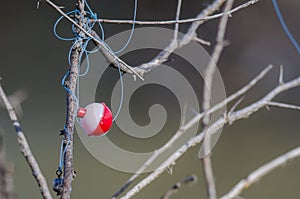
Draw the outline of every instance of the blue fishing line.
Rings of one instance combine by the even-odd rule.
[[[70,66],[71,64],[71,54],[74,47],[74,46],[78,44],[79,41],[80,43],[84,42],[83,44],[80,44],[82,51],[79,56],[79,63],[83,62],[82,61],[82,57],[84,53],[85,54],[87,63],[86,64],[86,70],[82,73],[79,74],[80,78],[81,76],[85,76],[88,73],[89,69],[89,61],[88,56],[89,52],[86,50],[88,43],[91,39],[89,39],[85,42],[82,40],[84,39],[79,39],[75,41],[71,47],[68,54],[68,62]],[[81,65],[79,65],[79,70],[81,67]]]
[[[115,115],[114,113],[113,123],[116,120],[121,110],[123,104],[124,98],[124,88],[123,81],[122,72],[120,67],[120,63],[116,60],[115,61],[114,59],[115,63],[117,63],[118,71],[120,79],[121,89],[120,103],[117,111]],[[111,46],[106,45],[106,42],[105,44],[108,50],[112,53],[113,53],[111,48],[109,47]]]
[[[63,78],[62,79],[62,85],[65,90],[71,95],[76,102],[77,109],[79,106],[77,96],[67,87],[64,85],[66,77],[69,75],[70,71],[68,70],[65,74]]]
[[[122,73],[121,71],[119,62],[117,62],[119,75],[120,77],[121,90],[120,103],[117,111],[113,119],[113,122],[116,120],[121,110],[123,103],[124,93],[124,89],[123,80]]]
[[[63,41],[71,41],[75,39],[77,38],[75,37],[68,38],[62,37],[58,34],[56,30],[58,25],[64,17],[65,16],[61,16],[55,23],[53,29],[54,35],[59,39]],[[66,13],[67,15],[74,14],[79,11],[75,10],[73,11],[69,11],[71,12]]]
[[[90,67],[89,58],[88,52],[85,51],[84,54],[85,52],[86,62],[86,68],[84,72],[79,74],[79,78],[80,77],[87,75],[88,72]],[[81,66],[80,67],[81,69]],[[79,85],[79,82],[78,83]]]
[[[60,154],[59,163],[58,170],[62,171],[62,168],[64,164],[64,158],[63,158],[66,152],[68,144],[69,144],[70,140],[69,137],[67,141],[67,142],[64,148],[64,140],[62,139],[60,150]],[[66,128],[65,129],[66,131]]]
[[[57,27],[64,17],[62,16],[55,22],[54,27],[54,35],[59,39],[65,41],[74,41],[69,51],[68,56],[68,62],[71,66],[71,54],[72,50],[79,42],[82,51],[79,56],[79,71],[81,68],[81,64],[83,55],[85,55],[86,61],[86,67],[83,73],[80,72],[78,76],[76,90],[75,95],[65,84],[66,78],[70,75],[70,70],[67,71],[63,77],[61,82],[63,87],[72,97],[75,101],[77,110],[79,107],[79,98],[76,96],[79,96],[79,83],[80,77],[84,76],[88,73],[90,66],[89,58],[89,54],[97,52],[100,48],[98,47],[93,50],[88,51],[87,47],[89,43],[92,39],[88,37],[87,38],[83,37],[76,32],[76,28],[74,24],[71,27],[74,37],[67,38],[60,36],[57,32]],[[88,17],[85,24],[84,23],[84,27],[89,33],[96,24],[100,27],[101,33],[101,38],[99,38],[103,43],[105,36],[103,27],[100,22],[96,22],[97,14],[92,11],[86,0],[85,1],[85,6],[89,10],[85,12],[90,16],[91,19],[95,19],[93,23]],[[70,133],[64,125],[64,130],[67,136],[67,142],[65,146],[63,138],[60,149],[59,170],[62,170],[64,163],[64,156],[66,152],[68,145],[70,141]],[[118,66],[118,71],[120,78],[121,90],[120,103],[117,111],[113,119],[115,121],[119,114],[121,110],[123,104],[124,96],[124,87],[122,73],[119,62],[115,60]],[[131,32],[129,37],[126,43],[119,51],[113,52],[109,46],[105,43],[104,43],[112,53],[119,53],[123,51],[129,44],[131,40],[134,33],[137,9],[137,0],[135,0],[134,12],[133,21]],[[65,14],[67,15],[74,14],[82,14],[78,10],[74,10]],[[75,117],[78,123],[78,119],[74,113],[74,119]],[[78,23],[77,19],[74,20]]]
[[[88,54],[92,52],[86,50],[88,44],[91,39],[92,38],[83,38],[78,34],[76,33],[74,23],[72,26],[72,31],[75,36],[71,38],[66,38],[59,35],[56,30],[58,25],[64,17],[61,17],[55,22],[54,27],[54,35],[59,39],[65,41],[74,41],[71,47],[70,48],[68,55],[68,61],[70,66],[71,64],[71,53],[73,48],[80,42],[80,46],[82,50],[82,51],[79,56],[79,63],[81,63],[82,58],[83,54],[86,56],[87,62],[86,68],[84,72],[78,75],[78,81],[80,76],[83,76],[87,74],[89,70],[89,63]],[[64,130],[67,136],[67,142],[65,146],[64,143],[64,139],[62,139],[62,141],[60,149],[60,156],[58,169],[61,171],[64,164],[64,156],[66,152],[68,145],[70,141],[70,133],[64,125]],[[72,97],[75,100],[76,104],[76,109],[80,108],[79,107],[79,100],[77,96],[79,96],[79,87],[77,84],[76,94],[73,93],[65,84],[66,79],[69,75],[71,71],[68,70],[63,77],[61,83],[63,87]],[[96,23],[91,23],[88,19],[86,24],[84,24],[84,28],[90,31]],[[69,14],[76,14],[81,13],[77,11],[79,10],[75,10],[73,11],[66,13]],[[92,12],[87,11],[88,14],[93,15]],[[74,114],[74,118],[76,117],[76,120],[77,118]],[[80,69],[80,64],[79,66],[79,71]],[[77,21],[76,18],[75,21]],[[92,51],[95,52],[97,51]]]
[[[135,26],[136,17],[137,13],[137,8],[138,0],[135,0],[134,11],[133,22],[130,35],[126,43],[120,50],[116,51],[113,52],[116,54],[117,54],[125,50],[129,44],[132,38],[134,32]]]
[[[63,159],[62,161],[63,157],[62,159],[63,144],[63,140],[62,140],[60,149],[60,153],[59,164],[58,168],[61,172],[63,165]]]
[[[293,43],[294,46],[297,50],[299,55],[300,53],[300,47],[296,40],[289,30],[285,22],[281,13],[278,5],[276,0],[272,0],[273,5],[277,16],[280,22],[283,29],[292,43]]]
[[[78,84],[78,87],[77,85],[76,92],[77,96],[81,96],[79,94],[79,84],[80,78],[79,75],[77,80]],[[76,122],[79,124],[80,123],[78,117],[78,116],[74,118],[76,118]],[[78,98],[78,104],[80,99],[81,98]],[[79,107],[78,106],[78,108],[79,108]]]
[[[93,12],[86,0],[85,1],[85,5],[88,9],[90,12],[91,13],[93,13],[93,16],[90,16],[95,19],[97,18],[97,14]]]
[[[97,19],[97,14],[93,12],[88,3],[87,4],[87,0],[85,0],[85,4],[89,11],[90,15],[92,19]],[[104,30],[102,24],[99,22],[96,23],[99,25],[99,26],[101,30],[102,41],[103,39],[104,41],[105,36],[104,38]]]
[[[63,158],[67,149],[68,145],[70,141],[70,133],[67,129],[65,125],[64,128],[64,132],[66,133],[67,137],[67,142],[65,146],[66,147],[63,147],[64,139],[62,139],[62,142],[60,152],[60,156],[59,165],[58,169],[61,171],[64,164],[64,160]],[[63,87],[73,98],[76,102],[76,108],[77,110],[79,106],[79,102],[77,97],[69,88],[64,85],[66,79],[70,72],[69,69],[65,74],[63,78],[62,77],[62,82],[61,82]],[[75,118],[75,114],[73,117],[74,117],[73,119]]]
[[[60,153],[59,164],[58,168],[61,172],[63,165],[64,161],[63,160],[63,155],[64,157],[63,150],[64,147],[63,146],[64,140],[62,139],[60,150]]]

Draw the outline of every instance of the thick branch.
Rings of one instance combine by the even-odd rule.
[[[65,127],[64,141],[66,149],[64,155],[64,172],[63,189],[61,195],[61,199],[70,199],[71,192],[72,188],[72,183],[74,175],[73,160],[73,141],[74,127],[76,119],[75,119],[77,112],[78,107],[77,106],[77,102],[75,98],[76,88],[78,77],[80,65],[80,59],[82,51],[82,47],[81,41],[74,41],[78,43],[76,43],[73,48],[71,54],[71,63],[69,74],[69,79],[65,86],[67,87],[67,118],[66,122]],[[77,8],[81,13],[81,15],[76,15],[79,22],[79,27],[83,26],[83,20],[82,16],[86,15],[85,14],[84,9],[84,0],[79,0],[77,4]],[[80,29],[76,29],[77,34],[83,34]]]
[[[9,114],[9,116],[12,122],[17,134],[17,140],[20,147],[21,152],[25,158],[32,171],[32,173],[39,186],[41,194],[42,194],[43,198],[48,199],[52,199],[47,183],[45,179],[33,154],[32,153],[28,143],[22,130],[16,114],[13,108],[8,100],[6,95],[1,85],[0,86],[0,95],[3,100],[4,103]]]
[[[66,149],[64,155],[64,171],[63,190],[61,194],[61,199],[69,199],[70,197],[71,191],[72,189],[71,184],[73,180],[74,169],[73,168],[73,137],[74,131],[75,119],[74,115],[75,115],[77,111],[77,107],[76,102],[73,96],[68,92],[67,95],[67,112],[66,131],[64,137],[64,142]],[[70,92],[75,93],[75,89],[77,81],[78,73],[79,59],[79,55],[81,52],[81,48],[77,45],[73,47],[71,58],[72,56],[71,62],[70,75],[68,83],[68,87]]]

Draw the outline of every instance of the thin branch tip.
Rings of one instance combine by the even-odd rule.
[[[211,46],[211,42],[209,41],[204,40],[200,38],[199,38],[195,35],[193,39],[195,41],[200,44],[206,45],[207,46]]]
[[[228,113],[228,115],[229,115],[235,111],[238,106],[239,104],[240,106],[240,103],[244,100],[245,96],[246,95],[243,96],[233,105]]]
[[[283,65],[280,65],[280,69],[279,78],[279,84],[282,84],[280,85],[284,84],[283,75],[284,71],[283,73]]]
[[[36,8],[39,9],[40,5],[40,1],[42,0],[38,0],[36,4]]]
[[[266,107],[271,106],[272,106],[276,107],[289,109],[296,110],[300,110],[300,106],[288,104],[284,103],[276,102],[273,102],[271,101],[267,103],[268,106]]]
[[[186,177],[174,184],[171,188],[167,190],[163,196],[162,195],[161,199],[168,199],[182,187],[182,186],[187,184],[187,185],[192,183],[196,181],[197,181],[197,179],[196,175],[192,174],[194,175],[190,175]]]
[[[102,19],[90,20],[93,22],[97,22],[115,24],[127,24],[146,25],[162,25],[181,24],[185,23],[202,22],[206,22],[210,20],[219,18],[226,14],[230,15],[240,10],[248,7],[258,2],[258,0],[251,0],[247,2],[238,6],[231,10],[227,13],[221,13],[213,15],[208,16],[204,16],[186,19],[177,20],[157,21],[143,21],[135,20],[137,21],[129,20],[118,20],[106,19]]]

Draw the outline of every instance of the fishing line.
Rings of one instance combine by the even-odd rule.
[[[70,74],[70,69],[65,73],[61,81],[62,86],[66,91],[74,100],[76,104],[76,111],[79,107],[79,90],[80,78],[88,74],[90,67],[89,54],[98,52],[100,48],[99,46],[92,50],[87,49],[88,45],[92,38],[83,36],[77,33],[74,23],[71,27],[72,32],[74,36],[72,37],[64,37],[58,34],[57,30],[60,23],[64,18],[64,16],[60,16],[54,24],[53,30],[55,37],[63,41],[73,41],[68,53],[68,62],[71,66],[71,57],[72,51],[78,44],[81,50],[79,57],[79,73],[77,79],[77,85],[74,94],[65,84],[67,78]],[[120,50],[113,52],[109,46],[104,42],[105,36],[105,32],[103,27],[101,23],[97,22],[97,15],[90,7],[86,0],[84,0],[85,4],[87,16],[81,16],[85,17],[86,21],[83,26],[89,33],[94,28],[97,23],[101,31],[101,38],[99,38],[108,48],[111,52],[117,54],[125,50],[128,46],[132,38],[134,31],[137,12],[137,5],[138,1],[136,0],[135,1],[134,5],[133,22],[130,34],[124,46]],[[70,134],[65,124],[63,132],[67,138],[66,142],[63,137],[60,147],[60,155],[59,160],[58,169],[56,173],[58,177],[55,182],[57,186],[61,186],[63,184],[57,184],[58,183],[62,183],[62,170],[64,163],[64,157],[68,146],[70,142]],[[121,90],[120,103],[116,113],[113,119],[114,122],[119,114],[121,110],[123,104],[124,96],[124,85],[123,80],[122,73],[119,62],[116,59],[115,62],[117,65],[120,81]],[[82,61],[83,55],[86,59],[85,70],[81,72],[81,67]],[[74,15],[78,14],[81,15],[80,11],[76,9],[65,14]],[[77,114],[74,114],[73,117],[78,121]],[[59,194],[57,187],[52,188]],[[75,20],[77,23],[78,21],[76,18]],[[94,18],[93,22],[90,21]]]
[[[273,5],[277,16],[279,20],[282,27],[289,39],[292,43],[298,52],[299,55],[300,53],[300,47],[298,43],[288,28],[285,22],[281,13],[278,5],[276,0],[272,0]]]
[[[135,25],[137,13],[137,8],[138,0],[135,0],[134,6],[134,10],[133,21],[130,35],[126,43],[120,50],[116,51],[113,52],[116,54],[118,54],[125,50],[128,46],[131,40],[135,29]]]

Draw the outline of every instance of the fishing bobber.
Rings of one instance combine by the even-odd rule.
[[[84,108],[80,107],[78,110],[77,116],[80,118],[80,122],[79,122],[81,127],[88,136],[97,136],[104,135],[110,128],[112,124],[112,114],[110,110],[105,104],[106,103],[93,103],[88,105]]]

